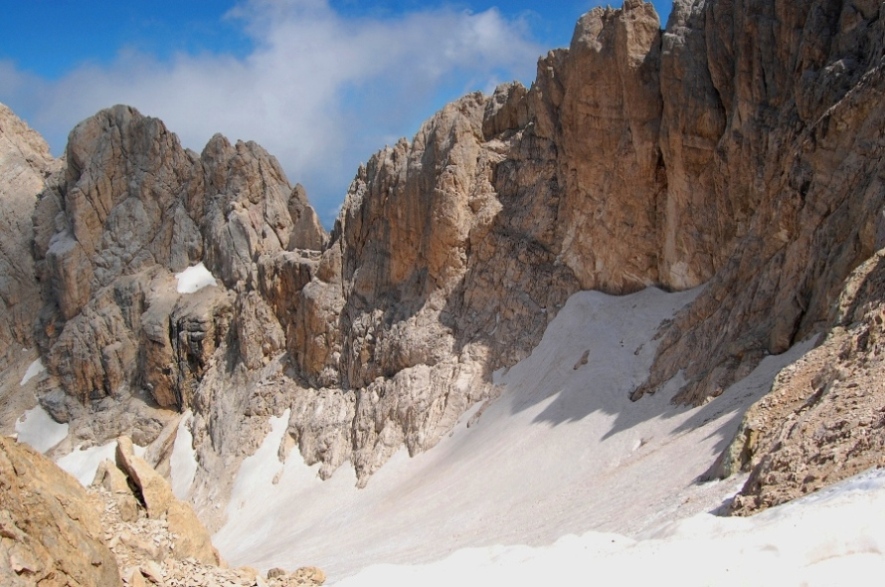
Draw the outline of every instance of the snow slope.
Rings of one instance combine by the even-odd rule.
[[[885,471],[872,471],[808,498],[763,512],[752,518],[722,518],[704,513],[669,525],[652,537],[636,540],[617,534],[589,532],[581,536],[567,535],[548,547],[509,546],[459,550],[442,561],[422,566],[375,565],[336,584],[342,587],[381,585],[385,587],[523,585],[637,585],[676,584],[683,586],[807,585],[812,586],[862,585],[875,583],[885,570]]]
[[[192,414],[189,409],[182,416],[179,422],[170,460],[171,478],[171,484],[174,495],[180,499],[185,500],[193,482],[198,466],[197,460],[193,447],[193,437],[188,427],[192,419]]]
[[[517,560],[585,548],[619,551],[640,533],[652,531],[665,523],[715,509],[740,486],[742,479],[699,485],[695,480],[705,472],[733,434],[746,407],[766,392],[775,373],[812,346],[808,342],[780,356],[767,358],[756,371],[705,407],[690,409],[675,407],[669,401],[680,382],[673,381],[656,395],[631,403],[627,395],[644,380],[655,354],[654,336],[660,323],[693,298],[696,292],[669,294],[652,288],[629,296],[613,297],[595,292],[576,293],[551,324],[533,355],[495,378],[506,391],[468,428],[469,413],[451,436],[430,451],[411,459],[402,450],[372,478],[367,488],[356,490],[353,470],[344,466],[326,483],[316,477],[316,467],[307,467],[295,450],[284,464],[279,462],[277,450],[285,432],[285,417],[272,421],[272,430],[259,450],[243,464],[227,511],[228,521],[213,539],[228,562],[267,568],[315,564],[325,569],[333,583],[373,565],[426,563],[447,559],[437,569],[474,560],[487,566],[500,559],[508,569]],[[591,531],[623,534],[602,540],[597,533],[581,539],[563,537]],[[375,566],[359,575],[368,581],[379,568]],[[555,549],[536,551],[525,547],[550,547]]]

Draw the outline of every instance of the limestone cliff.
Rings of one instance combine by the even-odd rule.
[[[50,155],[47,144],[37,133],[28,127],[5,106],[0,103],[0,202],[2,206],[0,217],[0,370],[6,370],[14,351],[33,346],[33,320],[40,307],[40,291],[37,284],[31,247],[35,235],[32,217],[38,194],[44,189],[47,178],[60,166]]]
[[[381,150],[357,171],[331,236],[322,230],[301,186],[290,187],[277,162],[257,145],[214,137],[200,155],[184,149],[162,123],[121,105],[98,113],[71,132],[63,171],[46,187],[32,183],[24,195],[38,202],[16,250],[31,248],[42,301],[35,337],[52,376],[42,384],[42,403],[57,418],[71,421],[74,437],[92,443],[128,432],[144,440],[155,438],[174,410],[194,409],[193,429],[205,474],[192,495],[208,504],[226,490],[208,479],[253,449],[268,415],[290,410],[288,449],[294,444],[324,478],[349,460],[362,483],[404,444],[412,454],[432,447],[471,405],[496,397],[490,374],[527,356],[568,296],[581,288],[624,294],[650,285],[679,290],[705,285],[693,303],[662,329],[657,360],[648,381],[631,394],[637,402],[682,372],[681,403],[703,404],[753,369],[765,354],[782,352],[807,336],[846,327],[832,312],[851,272],[884,246],[882,140],[885,33],[880,4],[872,0],[678,0],[664,30],[650,3],[626,0],[621,9],[596,8],[579,19],[569,48],[552,51],[540,60],[533,85],[504,84],[490,96],[471,94],[447,106],[425,123],[414,137]],[[218,282],[195,293],[178,292],[174,275],[201,261]],[[14,315],[31,315],[36,307],[7,302]],[[764,459],[758,444],[745,467]],[[871,293],[864,303],[874,307],[882,297]]]

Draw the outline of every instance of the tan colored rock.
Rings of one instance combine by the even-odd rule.
[[[626,0],[620,10],[597,8],[584,15],[578,23],[566,58],[560,70],[562,93],[555,141],[560,152],[559,175],[562,198],[559,205],[562,261],[574,272],[584,289],[598,289],[615,293],[626,293],[660,282],[658,267],[660,248],[659,203],[665,193],[667,175],[659,144],[662,104],[659,76],[661,36],[660,23],[652,5],[638,0]]]
[[[326,577],[325,573],[321,569],[311,566],[306,567],[302,567],[293,572],[290,576],[301,584],[308,585],[321,585],[325,583]]]
[[[0,579],[13,577],[12,586],[21,578],[28,585],[120,585],[117,563],[108,548],[103,544],[98,512],[85,491],[76,480],[34,450],[4,437],[0,437]]]
[[[113,496],[120,514],[121,519],[125,522],[134,522],[138,517],[139,504],[130,486],[126,475],[111,461],[105,459],[99,466],[92,484],[102,486]]]
[[[163,519],[168,523],[169,531],[176,536],[174,551],[177,558],[192,557],[203,563],[219,565],[222,561],[212,545],[210,536],[189,505],[178,500],[174,495],[167,481],[143,460],[134,454],[131,440],[127,437],[119,437],[116,451],[116,464],[126,474],[137,489],[137,495],[143,503],[150,518]]]
[[[157,120],[143,116],[132,108],[117,105],[83,122],[70,135],[64,184],[44,196],[35,215],[37,264],[41,271],[48,301],[40,321],[40,343],[50,358],[48,367],[69,393],[86,401],[127,394],[143,384],[162,407],[187,408],[212,353],[224,340],[234,302],[226,288],[253,289],[257,276],[255,261],[263,254],[275,255],[299,247],[321,248],[327,238],[301,187],[291,188],[275,159],[253,143],[231,144],[219,135],[212,139],[201,156],[182,148],[176,136]],[[236,325],[241,356],[251,369],[285,346],[281,332],[270,345],[258,340],[257,332],[275,328],[260,300],[247,296],[238,306],[245,311]],[[204,294],[179,295],[170,276],[202,260],[222,281],[214,296]]]
[[[722,133],[706,170],[680,190],[695,192],[706,207],[690,212],[721,234],[704,247],[711,251],[718,246],[725,259],[702,293],[664,331],[652,377],[633,397],[655,389],[681,370],[687,381],[677,401],[698,404],[721,393],[729,384],[749,373],[766,353],[779,353],[823,326],[849,272],[880,248],[885,238],[885,225],[881,220],[883,193],[879,131],[885,119],[878,97],[885,86],[878,57],[860,47],[879,46],[884,29],[877,10],[858,10],[847,4],[820,13],[809,1],[793,2],[775,10],[772,4],[754,0],[738,11],[732,3],[682,3],[674,10],[676,26],[667,35],[686,35],[684,43],[669,39],[670,54],[663,57],[677,60],[695,83],[673,80],[664,101],[671,100],[670,112],[689,102],[701,113],[705,107],[697,103],[714,101],[705,76],[709,74],[726,118]],[[691,46],[699,46],[702,35],[707,58],[691,55]],[[770,50],[759,50],[758,38],[767,37]],[[673,154],[678,148],[671,133],[668,140]],[[851,15],[853,26],[836,25]],[[705,349],[704,360],[696,360],[700,348]],[[673,121],[676,128],[687,128],[683,122]],[[683,181],[693,177],[683,172]]]
[[[49,175],[59,168],[59,162],[53,159],[44,140],[4,105],[0,103],[0,203],[4,212],[0,216],[0,367],[5,369],[12,352],[33,345],[33,325],[41,304],[41,300],[31,248],[34,232],[31,220],[39,195],[46,186]]]
[[[854,271],[848,280],[836,307],[835,324],[819,346],[779,373],[769,393],[748,410],[730,448],[726,450],[714,472],[721,477],[742,469],[751,475],[731,505],[731,514],[747,515],[804,495],[873,467],[885,467],[885,386],[880,375],[885,368],[885,313],[885,251],[880,251]]]
[[[139,570],[141,575],[146,578],[152,583],[156,585],[164,585],[164,576],[165,574],[159,564],[153,561],[148,561],[142,565]]]
[[[131,587],[147,587],[143,574],[140,570],[133,570],[128,580],[128,585]]]
[[[200,155],[184,150],[162,123],[120,106],[81,123],[72,133],[63,185],[45,191],[34,212],[35,265],[46,297],[37,338],[50,371],[69,395],[48,394],[42,400],[56,417],[71,420],[74,434],[96,440],[112,431],[109,413],[144,436],[159,433],[164,419],[138,403],[142,390],[164,410],[194,409],[194,435],[204,475],[229,471],[257,445],[269,418],[290,409],[289,438],[326,478],[345,460],[354,464],[362,485],[403,443],[412,454],[435,446],[472,404],[492,398],[491,373],[528,355],[569,295],[587,286],[618,294],[651,285],[674,289],[706,286],[673,322],[662,326],[658,356],[648,381],[631,395],[637,400],[682,373],[687,381],[676,400],[697,405],[714,398],[768,355],[833,325],[829,315],[849,272],[885,245],[881,128],[885,127],[881,54],[885,23],[877,2],[677,1],[664,32],[649,3],[627,0],[621,9],[594,9],[579,20],[570,47],[541,58],[534,85],[504,84],[490,97],[473,93],[443,108],[408,139],[376,153],[356,174],[335,229],[327,239],[299,186],[292,188],[275,160],[254,143],[232,143],[216,135]],[[218,276],[219,285],[187,296],[176,293],[172,274],[199,260]],[[226,489],[203,478],[194,493],[205,504]]]

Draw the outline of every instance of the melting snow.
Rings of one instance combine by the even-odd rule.
[[[68,433],[69,425],[55,422],[51,417],[40,405],[26,412],[15,422],[15,428],[19,442],[25,442],[41,453],[45,453],[65,438]]]
[[[84,486],[90,485],[94,479],[96,471],[100,463],[105,460],[109,460],[113,461],[115,457],[116,441],[113,441],[104,445],[91,447],[87,449],[78,449],[73,451],[57,460],[57,464],[63,469],[75,477]]]
[[[178,498],[184,500],[188,493],[193,482],[197,469],[197,462],[195,453],[193,449],[193,437],[188,427],[192,417],[191,411],[187,411],[182,417],[179,423],[170,460],[171,478],[171,484],[174,495]]]
[[[205,268],[204,264],[201,262],[196,265],[188,268],[181,272],[176,274],[177,282],[177,292],[187,294],[193,293],[207,286],[216,286],[216,281],[213,275]]]
[[[40,359],[38,358],[30,364],[20,383],[20,386],[24,386],[32,379],[39,374],[45,372],[45,368]]]
[[[617,534],[591,532],[578,536],[564,536],[548,547],[500,546],[459,550],[439,562],[420,566],[374,565],[336,584],[345,587],[382,585],[386,587],[472,585],[650,585],[669,580],[685,586],[722,585],[804,585],[811,586],[860,585],[885,572],[885,472],[874,471],[845,482],[818,496],[768,510],[751,518],[722,518],[704,514],[673,523],[649,538],[636,540]]]
[[[76,449],[56,461],[61,468],[75,477],[84,487],[88,487],[94,479],[98,467],[102,461],[107,460],[114,461],[117,442],[112,441],[103,445]],[[133,445],[133,452],[138,456],[143,458],[147,447]]]

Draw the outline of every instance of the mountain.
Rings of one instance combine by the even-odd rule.
[[[237,472],[274,432],[283,481],[294,449],[331,486],[345,478],[372,493],[373,484],[431,499],[430,486],[403,482],[402,450],[443,467],[447,449],[466,457],[484,449],[473,424],[513,428],[487,440],[498,452],[517,442],[519,412],[536,424],[589,426],[596,410],[615,415],[595,438],[600,448],[619,432],[632,431],[652,455],[674,457],[663,440],[689,431],[701,448],[672,479],[680,484],[750,473],[727,511],[748,515],[884,464],[881,369],[885,173],[882,142],[885,35],[880,3],[870,0],[677,0],[665,29],[649,3],[627,0],[620,9],[596,8],[578,20],[570,47],[542,56],[531,88],[515,83],[450,103],[421,127],[415,137],[377,152],[357,171],[331,235],[321,227],[302,187],[290,185],[276,160],[257,145],[214,137],[200,154],[185,149],[163,123],[122,105],[102,111],[73,129],[62,161],[52,161],[42,141],[7,109],[0,110],[0,194],[8,206],[0,249],[0,352],[4,425],[8,429],[33,401],[68,429],[52,455],[87,453],[124,434],[155,449],[155,465],[177,477],[170,461],[179,437],[191,435],[193,474],[182,490],[218,537],[250,517],[231,505],[248,491]],[[565,318],[586,327],[543,355],[544,341],[562,331]],[[26,382],[25,369],[38,355],[47,373]],[[581,303],[588,289],[626,301]],[[611,527],[618,530],[651,510],[650,501]],[[605,526],[600,518],[565,515],[585,529]],[[647,429],[657,440],[639,434],[659,416],[676,427]],[[538,468],[543,455],[526,446],[526,466]],[[600,462],[575,466],[587,483]],[[572,448],[571,427],[549,436]],[[462,544],[454,539],[425,556]]]

